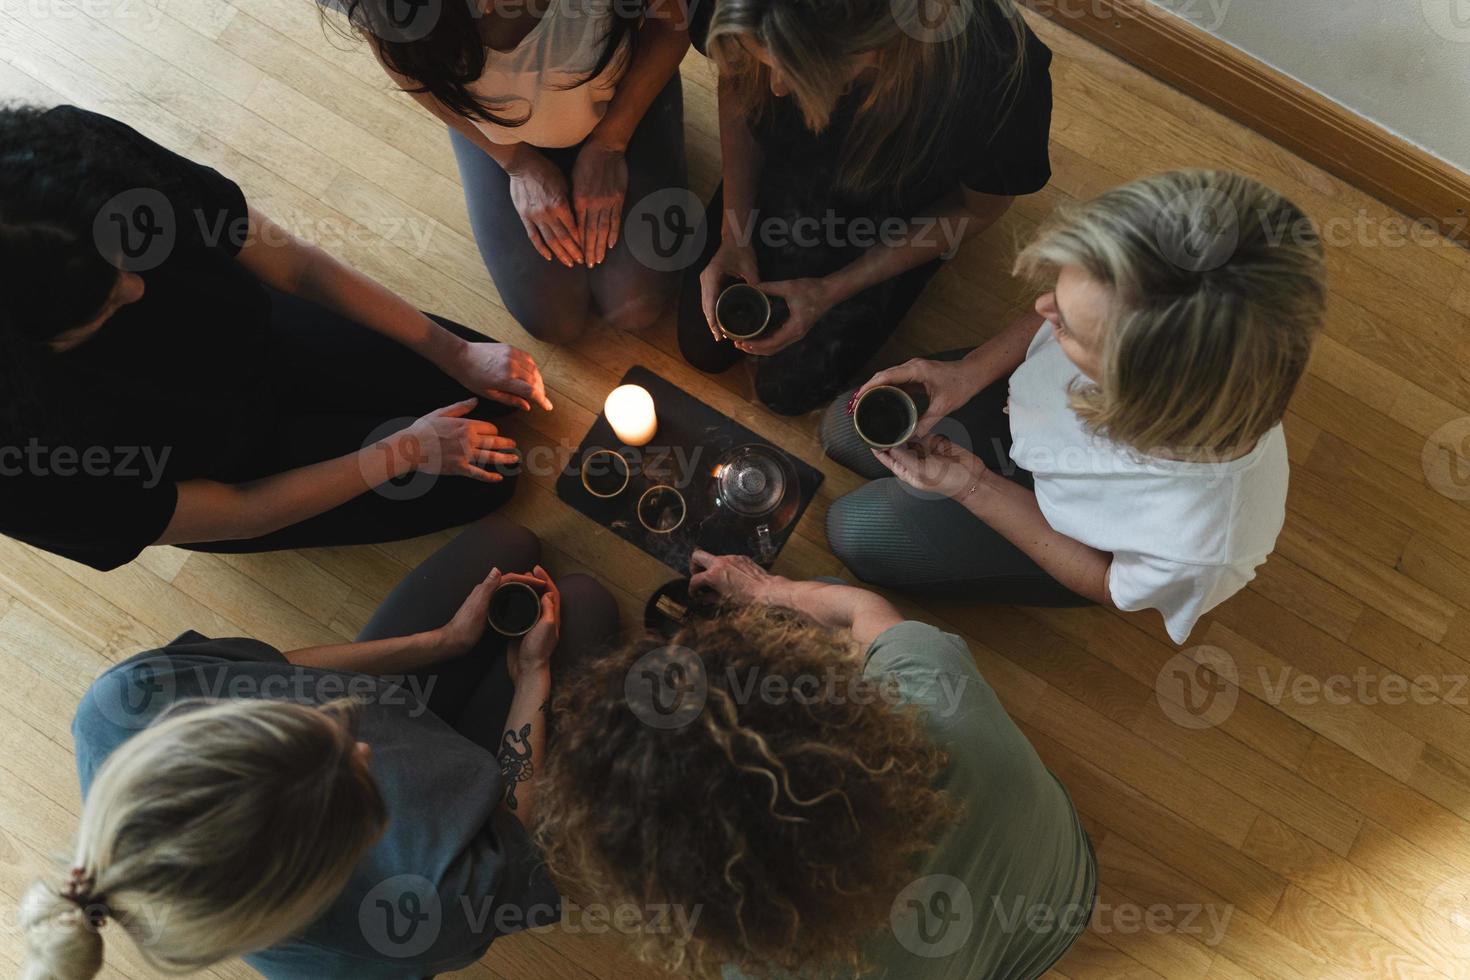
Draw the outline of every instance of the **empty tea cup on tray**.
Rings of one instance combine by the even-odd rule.
[[[853,422],[859,437],[870,446],[877,449],[893,448],[905,444],[914,434],[921,413],[913,395],[901,388],[889,385],[882,385],[867,390],[856,402],[853,413]]]
[[[595,449],[585,454],[581,466],[581,481],[588,494],[601,499],[611,499],[617,497],[628,487],[630,480],[630,468],[627,460],[621,453],[604,449]]]
[[[656,534],[668,534],[679,528],[683,523],[687,515],[687,504],[683,495],[676,488],[666,485],[656,485],[645,491],[640,498],[637,505],[637,514],[639,521],[645,529]]]
[[[528,634],[539,620],[541,613],[541,595],[535,588],[523,582],[509,581],[501,584],[491,596],[488,614],[489,626],[502,635],[513,638]]]

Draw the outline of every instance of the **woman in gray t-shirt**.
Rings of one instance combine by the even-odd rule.
[[[1042,976],[1086,927],[1096,890],[1096,860],[1068,795],[1003,709],[960,638],[903,617],[884,598],[857,588],[774,577],[748,560],[696,553],[692,589],[717,593],[727,604],[712,618],[687,622],[671,641],[653,637],[631,644],[580,675],[560,702],[558,740],[542,792],[546,819],[538,833],[557,881],[592,901],[646,913],[639,929],[642,953],[655,961],[724,969],[727,979],[758,971],[811,976],[872,975],[893,978],[1018,980]]]

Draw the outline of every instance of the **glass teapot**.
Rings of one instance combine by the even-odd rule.
[[[773,537],[785,530],[795,519],[800,503],[799,475],[785,454],[766,445],[748,444],[734,448],[721,457],[714,470],[713,492],[716,511],[736,521],[750,526],[755,557],[764,564],[774,560],[778,551]]]

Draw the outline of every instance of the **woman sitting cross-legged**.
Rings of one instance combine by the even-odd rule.
[[[833,404],[823,422],[823,441],[831,457],[874,481],[837,501],[829,511],[828,536],[834,551],[863,581],[930,594],[1027,605],[1108,604],[1127,611],[1157,608],[1172,639],[1182,645],[1201,616],[1245,586],[1273,549],[1285,519],[1288,463],[1282,420],[1324,318],[1324,255],[1312,223],[1289,200],[1250,178],[1225,172],[1181,171],[1144,178],[1058,214],[1019,255],[1017,270],[1054,285],[1029,312],[982,346],[891,368]],[[913,442],[874,452],[858,437],[852,416],[856,397],[879,385],[921,385],[930,400]]]
[[[543,808],[538,798],[553,672],[615,636],[618,608],[607,591],[587,576],[568,576],[557,587],[537,564],[540,543],[523,529],[492,517],[474,525],[416,569],[385,601],[355,643],[280,652],[257,641],[184,634],[167,647],[134,657],[101,676],[81,703],[73,727],[85,800],[69,873],[31,887],[21,903],[28,980],[86,980],[101,968],[107,923],[127,934],[155,967],[185,973],[239,955],[270,980],[413,980],[466,967],[481,956],[495,937],[557,920],[560,900],[544,873],[529,832]],[[505,580],[533,582],[543,591],[541,619],[524,638],[510,642],[485,628],[491,594]]]
[[[550,411],[540,372],[530,355],[453,323],[423,314],[399,296],[288,232],[248,204],[240,188],[221,174],[167,150],[120,122],[73,107],[0,109],[0,275],[6,298],[0,313],[0,532],[105,571],[128,562],[153,543],[234,552],[382,541],[410,537],[474,521],[509,500],[515,482],[502,468],[518,461],[491,418],[534,404]]]
[[[670,640],[646,637],[580,671],[557,698],[557,738],[540,800],[545,817],[537,833],[557,883],[580,900],[645,911],[645,920],[624,922],[649,960],[697,975],[835,977],[870,975],[918,980],[1030,980],[1055,965],[1088,923],[1097,883],[1096,860],[1069,796],[1001,706],[961,638],[904,618],[883,598],[859,588],[776,578],[747,559],[695,554],[691,589],[716,592],[726,602],[714,617],[688,623]]]
[[[774,412],[796,416],[819,408],[850,383],[895,331],[944,260],[1000,219],[1016,196],[1039,192],[1050,179],[1051,53],[1027,26],[1013,0],[704,0],[691,6],[691,39],[720,65],[718,100],[723,180],[706,209],[704,251],[685,279],[677,330],[682,355],[701,372],[723,373],[747,354],[755,356],[755,393]],[[790,315],[775,331],[732,343],[716,323],[717,296],[737,278],[785,301]]]

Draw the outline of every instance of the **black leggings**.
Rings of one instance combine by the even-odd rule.
[[[772,356],[756,358],[755,390],[758,398],[774,412],[794,417],[823,406],[848,384],[889,339],[939,267],[939,260],[933,260],[870,288],[830,309],[803,339]],[[723,205],[722,184],[715,192],[704,215],[705,246],[701,255],[686,273],[679,302],[678,337],[682,354],[691,365],[706,373],[722,373],[737,364],[743,355],[729,340],[714,340],[703,312],[699,277],[719,247]],[[839,247],[766,246],[762,234],[753,238],[761,279],[771,281],[826,276],[854,260],[861,251]],[[796,192],[769,190],[774,199],[761,208],[783,219],[811,205],[805,200],[785,200]]]
[[[374,331],[309,302],[273,290],[272,328],[276,336],[278,416],[273,422],[272,448],[240,463],[228,482],[256,479],[349,454],[435,410],[468,397],[469,392],[422,357]],[[513,496],[515,475],[507,473],[503,483],[491,484],[464,477],[414,474],[366,492],[324,513],[258,538],[182,545],[190,550],[225,553],[248,553],[298,548],[368,543],[404,539],[466,524],[495,510]],[[487,421],[509,413],[506,407],[483,401],[471,416]],[[449,320],[432,318],[464,339],[484,342],[487,338]]]
[[[491,517],[476,522],[414,569],[384,600],[357,638],[359,642],[408,635],[441,627],[454,616],[470,592],[494,567],[506,572],[529,572],[540,559],[541,544],[533,533],[500,517]],[[428,695],[428,708],[462,734],[493,752],[498,748],[514,691],[505,663],[506,638],[488,629],[476,647],[465,655],[414,673]],[[594,579],[586,575],[572,575],[556,581],[562,596],[562,619],[559,644],[553,660],[552,678],[565,677],[581,661],[617,639],[620,615],[614,598]]]

